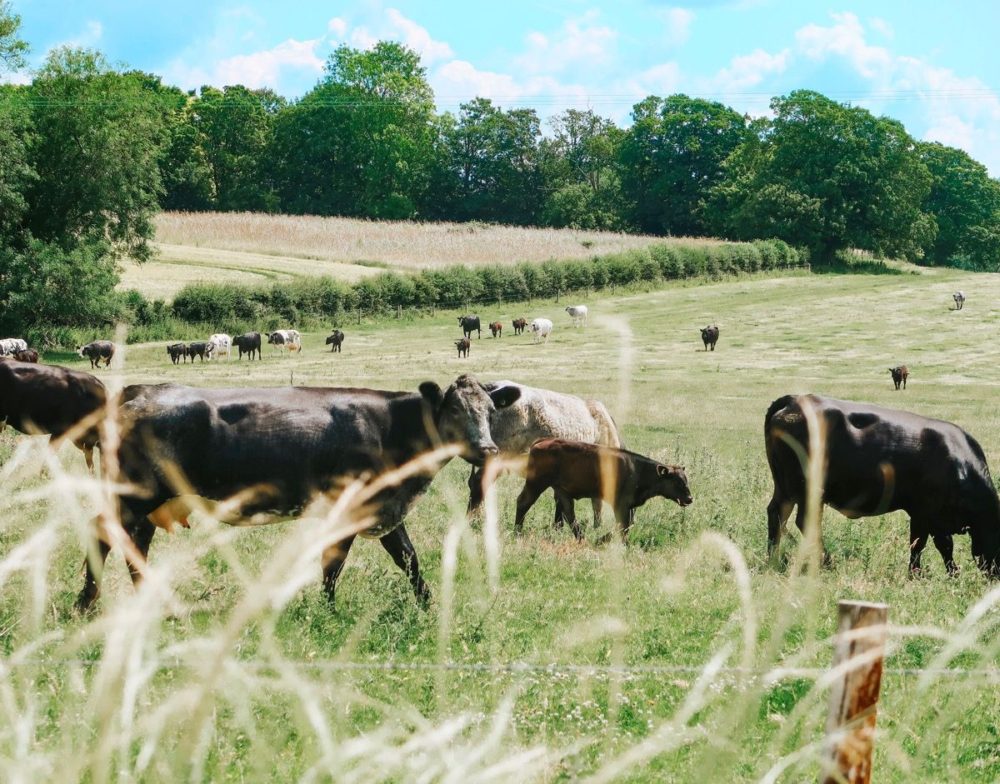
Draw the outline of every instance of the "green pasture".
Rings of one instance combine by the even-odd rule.
[[[1000,470],[1000,277],[931,270],[921,274],[763,276],[588,300],[591,325],[574,330],[561,301],[481,309],[482,322],[504,321],[504,337],[475,339],[468,360],[456,357],[457,316],[346,325],[343,354],[328,354],[323,333],[307,333],[300,356],[264,352],[264,360],[171,365],[163,343],[130,346],[113,368],[96,372],[109,383],[176,382],[210,386],[342,385],[411,390],[428,378],[445,385],[462,372],[600,398],[611,408],[629,448],[686,467],[695,501],[687,510],[657,499],[640,509],[630,545],[600,545],[586,504],[587,541],[577,545],[568,530],[552,530],[550,498],[534,507],[521,539],[511,533],[518,478],[508,475],[498,483],[497,516],[465,522],[467,465],[452,461],[406,519],[434,598],[428,611],[417,608],[405,579],[376,541],[357,540],[339,582],[335,610],[322,598],[319,558],[295,559],[294,552],[311,545],[319,520],[290,521],[263,529],[231,529],[196,514],[190,530],[156,534],[150,555],[150,579],[134,593],[120,553],[109,558],[99,612],[89,619],[73,613],[87,522],[101,502],[77,452],[67,446],[43,477],[37,439],[0,435],[3,523],[0,529],[0,779],[31,781],[538,781],[731,782],[816,780],[829,690],[817,679],[829,664],[838,598],[888,602],[893,627],[883,683],[875,768],[877,782],[992,782],[1000,778],[1000,596],[971,563],[967,536],[956,539],[960,576],[949,580],[933,546],[924,553],[925,577],[908,579],[905,515],[850,521],[828,510],[822,530],[833,564],[817,571],[804,567],[794,532],[785,537],[780,568],[765,563],[766,507],[771,487],[762,441],[764,411],[781,394],[811,391],[894,406],[957,422],[979,439],[995,471]],[[513,333],[510,320],[551,317],[556,327],[547,345]],[[703,352],[698,328],[714,322],[722,331],[716,352]],[[904,362],[910,369],[909,389],[895,392],[887,368]],[[969,298],[963,311],[952,310],[951,292],[961,287]],[[85,370],[90,364],[62,354],[48,359]]]

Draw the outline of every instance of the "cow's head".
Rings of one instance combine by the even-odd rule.
[[[683,467],[675,465],[656,464],[656,475],[655,494],[674,501],[683,507],[691,504],[693,500]]]
[[[499,452],[490,431],[490,415],[498,408],[503,408],[512,404],[520,397],[521,391],[518,387],[507,386],[488,392],[479,381],[470,375],[462,375],[444,391],[435,382],[423,382],[418,389],[431,409],[440,440],[446,444],[459,444],[463,449],[462,458],[475,465],[480,465],[490,456]]]
[[[284,343],[283,337],[279,332],[268,333],[268,344],[279,344]]]
[[[80,357],[84,357],[89,355],[89,351],[90,347],[88,346],[82,346],[77,348],[76,352]]]

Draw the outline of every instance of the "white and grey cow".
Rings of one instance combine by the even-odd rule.
[[[536,318],[531,322],[530,329],[533,334],[533,342],[537,343],[540,339],[546,342],[553,329],[553,322],[545,318]]]
[[[0,356],[4,356],[11,355],[18,351],[24,351],[28,349],[28,344],[24,339],[18,338],[5,338],[0,340]]]
[[[292,351],[301,352],[302,349],[300,332],[294,329],[284,329],[271,332],[268,336],[268,343],[274,346],[278,349],[286,349],[291,353]]]
[[[490,416],[490,433],[500,452],[500,457],[512,458],[527,454],[532,444],[542,438],[558,438],[620,448],[622,444],[617,426],[604,404],[597,400],[580,398],[574,395],[528,386],[505,380],[483,384],[491,394],[500,389],[515,388],[520,391],[516,402],[505,408],[497,408]],[[473,469],[469,480],[470,494],[469,511],[473,512],[481,505],[485,490],[483,478],[485,467]],[[562,510],[573,500],[557,498],[556,524],[565,519]],[[597,498],[593,502],[595,528],[600,522],[601,501]]]
[[[589,312],[587,306],[583,305],[578,305],[574,306],[569,306],[564,309],[569,314],[573,321],[573,326],[585,326],[588,321],[588,316]]]
[[[962,291],[958,291],[953,294],[953,299],[956,306],[955,310],[960,310],[963,308],[966,297]]]
[[[228,361],[231,357],[231,351],[232,341],[229,335],[222,333],[216,333],[209,338],[207,344],[207,352],[209,360],[218,359],[225,355]]]

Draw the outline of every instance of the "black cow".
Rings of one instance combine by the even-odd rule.
[[[657,496],[673,500],[681,506],[690,505],[692,498],[685,473],[681,466],[665,465],[631,451],[583,442],[558,439],[544,439],[533,443],[528,454],[525,485],[517,499],[516,508],[515,532],[521,532],[525,515],[541,494],[551,486],[554,490],[558,507],[562,509],[577,539],[582,539],[582,530],[576,521],[573,501],[584,498],[605,500],[612,507],[623,536],[627,536],[636,508]]]
[[[99,429],[106,402],[106,392],[103,384],[90,374],[57,366],[28,363],[5,359],[0,362],[0,430],[7,424],[25,434],[51,434],[51,448],[58,449],[64,439],[68,438],[83,451],[88,468],[94,470],[93,451],[100,441]]]
[[[187,348],[188,354],[193,361],[196,356],[200,357],[201,361],[203,362],[208,351],[208,343],[205,341],[197,341],[188,344]]]
[[[895,388],[898,392],[902,384],[902,389],[906,390],[906,384],[908,377],[908,368],[904,365],[900,365],[889,369]]]
[[[474,329],[477,333],[477,337],[481,339],[481,331],[480,318],[476,315],[458,316],[458,322],[462,329],[463,333],[466,338],[471,338],[471,334]]]
[[[168,354],[173,364],[177,364],[182,359],[185,363],[188,355],[188,346],[184,343],[175,343],[167,345],[166,349]]]
[[[701,334],[706,352],[710,348],[713,352],[719,337],[719,328],[715,325],[711,325],[701,329]]]
[[[340,388],[201,389],[172,384],[130,386],[123,390],[121,408],[120,487],[126,487],[119,500],[121,522],[140,556],[145,557],[156,527],[148,516],[158,509],[157,519],[162,522],[160,507],[183,492],[217,500],[241,497],[238,514],[246,516],[262,513],[295,514],[320,493],[334,498],[348,479],[380,473],[403,464],[441,444],[458,444],[463,458],[476,466],[498,451],[488,429],[492,411],[515,402],[519,391],[506,388],[490,393],[474,378],[463,374],[443,392],[435,382],[424,382],[416,393]],[[443,463],[380,492],[373,501],[373,524],[361,535],[379,538],[398,566],[405,571],[419,600],[425,603],[430,594],[420,574],[416,555],[403,525],[404,514],[415,499],[426,489]],[[354,538],[353,534],[327,549],[323,558],[324,587],[331,602],[336,581]],[[82,609],[91,606],[99,594],[95,569],[101,569],[110,546],[99,540],[88,559],[86,583],[77,603]],[[140,577],[135,564],[131,564],[134,581]]]
[[[244,353],[248,353],[251,361],[254,359],[254,352],[256,352],[258,361],[261,359],[261,348],[262,342],[261,333],[257,332],[249,332],[233,338],[232,345],[238,347],[238,358],[241,359]]]
[[[768,506],[768,551],[775,555],[785,521],[797,505],[796,524],[803,531],[805,519],[806,480],[802,456],[809,451],[808,422],[804,411],[811,409],[824,430],[826,467],[822,501],[851,519],[902,510],[910,516],[910,570],[919,571],[921,553],[930,535],[950,572],[955,572],[952,535],[969,532],[973,556],[982,569],[995,577],[1000,569],[1000,505],[982,449],[975,439],[954,424],[880,406],[810,395],[780,397],[770,405],[765,418],[765,447],[774,482],[774,494]]]
[[[98,340],[90,343],[78,348],[77,352],[79,356],[89,358],[92,369],[99,367],[99,360],[105,359],[105,367],[109,367],[116,348],[113,342],[105,340]]]
[[[341,352],[341,348],[344,338],[344,334],[340,329],[335,329],[331,335],[326,338],[326,345],[332,345],[331,352]]]
[[[517,318],[512,321],[512,325],[514,330],[514,334],[518,335],[522,334],[525,330],[527,326],[527,320],[523,318]]]

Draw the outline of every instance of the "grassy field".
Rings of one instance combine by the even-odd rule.
[[[696,502],[685,511],[660,499],[639,510],[631,547],[596,544],[609,522],[577,545],[567,531],[550,530],[551,501],[538,503],[520,539],[511,534],[517,478],[499,482],[497,516],[469,525],[464,518],[466,465],[450,463],[410,513],[407,524],[435,598],[427,612],[417,609],[404,577],[373,541],[355,543],[339,585],[336,611],[321,596],[314,518],[254,530],[225,528],[201,516],[188,531],[156,535],[147,583],[133,593],[120,554],[109,558],[100,615],[88,620],[73,614],[86,521],[102,499],[70,447],[41,479],[37,439],[0,436],[3,517],[0,612],[0,776],[8,780],[303,781],[815,781],[828,689],[816,681],[829,664],[838,598],[888,602],[892,627],[879,722],[874,778],[880,782],[992,782],[1000,778],[1000,593],[973,568],[966,536],[955,541],[961,575],[949,580],[933,547],[924,555],[926,577],[907,579],[907,523],[902,513],[853,522],[827,511],[822,522],[833,565],[816,572],[801,567],[795,534],[785,538],[786,566],[774,570],[765,561],[765,507],[772,489],[761,442],[764,411],[782,393],[809,391],[897,406],[957,422],[975,435],[1000,471],[1000,343],[992,340],[1000,315],[1000,276],[931,272],[883,276],[793,275],[734,280],[589,301],[592,325],[575,331],[558,303],[480,312],[485,320],[548,316],[557,324],[548,345],[533,345],[529,336],[474,339],[469,360],[456,358],[454,316],[347,328],[343,354],[326,354],[322,334],[307,334],[302,356],[171,366],[162,344],[129,347],[123,366],[100,376],[126,382],[182,381],[205,386],[354,385],[411,390],[428,377],[444,384],[463,371],[597,397],[609,405],[630,448],[686,467]],[[713,321],[722,329],[717,351],[703,352],[697,328]],[[886,368],[909,364],[910,389],[895,393]],[[956,287],[969,295],[964,311],[949,310]]]
[[[272,215],[253,213],[161,213],[156,220],[157,258],[141,266],[125,263],[120,289],[137,288],[148,296],[169,299],[188,283],[211,281],[255,282],[282,281],[305,275],[327,275],[350,283],[388,269],[403,271],[452,265],[511,264],[526,261],[580,259],[666,241],[703,244],[713,240],[679,238],[670,240],[654,237],[603,232],[527,228],[478,224],[383,222],[328,217]]]

